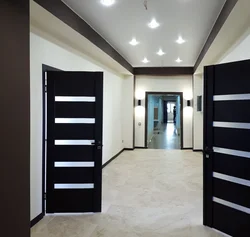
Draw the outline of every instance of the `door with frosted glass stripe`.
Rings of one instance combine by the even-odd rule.
[[[205,86],[204,103],[204,201],[204,224],[232,236],[241,237],[250,236],[250,61],[237,62],[205,67],[204,74]]]
[[[47,142],[48,146],[47,153],[47,176],[46,213],[101,212],[101,193],[102,171],[102,131],[103,109],[103,72],[61,72],[47,71]]]

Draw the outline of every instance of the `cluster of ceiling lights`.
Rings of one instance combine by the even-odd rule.
[[[159,27],[160,25],[156,20],[154,17],[149,24],[148,22],[148,27],[152,28],[150,29],[155,29]],[[101,3],[105,6],[110,6],[114,4],[115,2],[115,0],[100,0]],[[133,46],[140,44],[140,42],[135,38],[133,38],[129,43]],[[175,42],[179,44],[182,44],[186,42],[180,35],[177,40]],[[167,54],[160,48],[158,52],[156,54],[160,56]],[[148,57],[143,57],[145,58],[141,61],[145,64],[151,62],[146,58]],[[179,57],[175,60],[177,63],[181,63],[183,60],[179,59],[181,58]]]

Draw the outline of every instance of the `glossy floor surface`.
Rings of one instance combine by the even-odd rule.
[[[170,123],[166,124],[162,124],[160,128],[154,132],[154,135],[151,141],[148,145],[148,148],[153,149],[179,149],[181,148],[180,143],[180,136],[178,136],[177,130],[174,123]]]
[[[202,225],[202,155],[191,151],[171,150],[149,150],[142,149],[133,151],[125,151],[116,159],[103,169],[103,212],[98,214],[65,215],[47,216],[40,222],[32,228],[32,237],[139,237],[218,237],[222,235]]]

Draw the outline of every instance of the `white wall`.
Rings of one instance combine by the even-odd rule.
[[[245,60],[250,59],[250,35],[249,33],[241,42],[236,45],[238,46],[234,46],[231,50],[219,63],[224,63],[236,61]]]
[[[198,96],[202,95],[202,99],[203,99],[203,76],[201,75],[194,75],[193,80],[193,85],[194,101],[193,105],[194,111],[193,115],[194,123],[193,122],[194,130],[194,140],[193,149],[196,150],[202,150],[203,148],[203,108],[202,109],[201,113],[197,111],[197,96]],[[203,104],[202,102],[202,107],[203,107]]]
[[[128,78],[124,79],[124,77],[106,69],[98,66],[86,59],[87,57],[65,49],[31,32],[30,37],[30,76],[31,98],[31,220],[41,213],[42,201],[42,63],[62,70],[75,71],[104,71],[104,87],[103,142],[103,164],[120,151],[126,146],[131,147],[133,136],[133,78]],[[124,123],[124,117],[126,121]]]
[[[158,92],[184,92],[183,115],[183,124],[184,148],[192,148],[192,130],[193,132],[192,123],[192,119],[193,109],[186,106],[186,99],[192,99],[193,96],[192,91],[192,75],[188,76],[176,76],[170,77],[148,76],[136,76],[136,92],[137,96],[140,95],[144,95],[144,99],[142,101],[142,108],[136,108],[135,125],[135,146],[140,147],[144,147],[145,135],[145,91]],[[141,126],[138,124],[141,123]]]
[[[133,148],[133,132],[134,104],[134,76],[125,76],[125,79],[123,80],[122,97],[122,104],[120,104],[121,108],[122,108],[123,118],[123,133],[124,147],[127,148]],[[116,127],[115,123],[113,127]]]

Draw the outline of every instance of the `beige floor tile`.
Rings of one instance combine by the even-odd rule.
[[[32,237],[123,237],[218,237],[222,235],[202,225],[202,157],[201,153],[195,153],[191,151],[171,150],[146,150],[140,149],[133,151],[125,151],[119,157],[103,169],[103,213],[71,216],[47,216],[40,222],[32,228]]]

